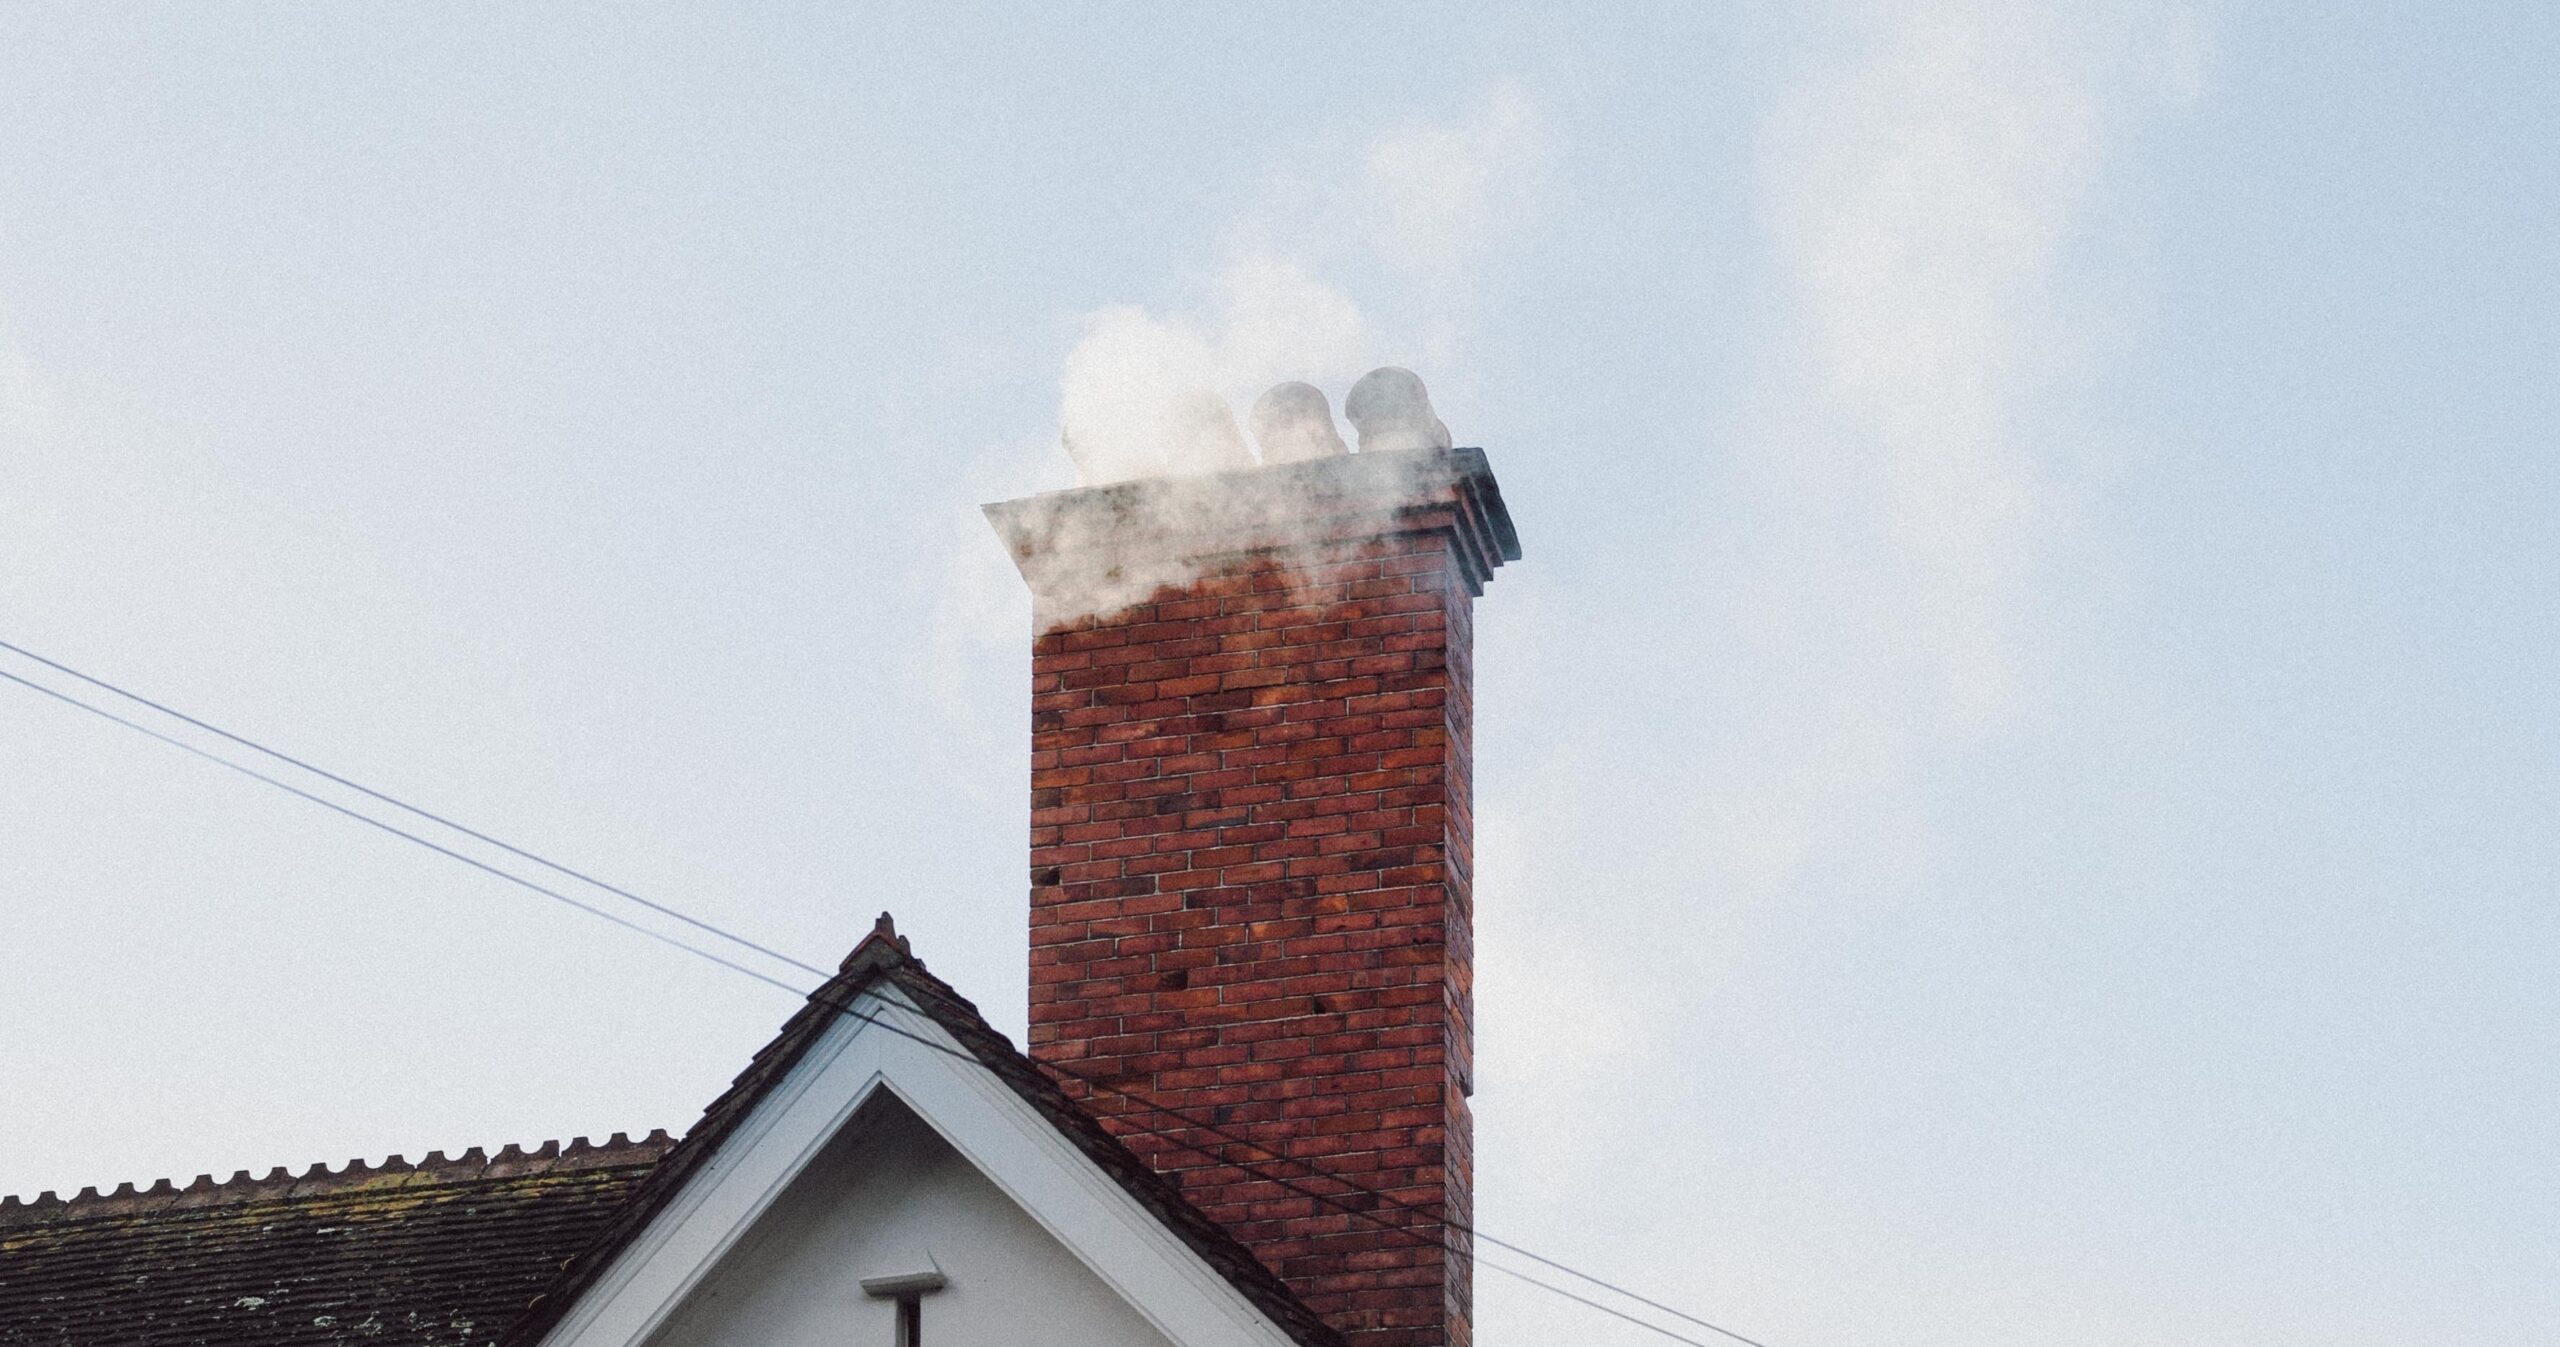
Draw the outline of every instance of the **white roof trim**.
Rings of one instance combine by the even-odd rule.
[[[1016,1093],[891,985],[876,982],[854,1004],[890,1024],[961,1054],[960,1058],[842,1014],[545,1336],[542,1347],[642,1347],[876,1089],[891,1091],[1158,1330],[1180,1347],[1294,1347],[1289,1336]]]

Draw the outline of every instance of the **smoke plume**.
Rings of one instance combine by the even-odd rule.
[[[1342,387],[1377,343],[1357,304],[1293,260],[1258,252],[1232,258],[1217,273],[1210,312],[1157,314],[1135,306],[1114,306],[1087,316],[1081,338],[1067,356],[1060,375],[1060,439],[1085,485],[1249,467],[1231,408],[1290,378]]]
[[[1197,306],[1157,310],[1124,304],[1089,313],[1060,373],[1059,438],[1085,487],[1192,477],[1254,466],[1234,415],[1285,383],[1312,385],[1330,406],[1320,419],[1302,389],[1287,406],[1296,423],[1260,456],[1275,463],[1314,456],[1341,437],[1353,381],[1363,370],[1453,351],[1447,331],[1464,305],[1465,280],[1525,217],[1542,171],[1545,137],[1535,105],[1515,90],[1498,89],[1469,117],[1397,124],[1346,157],[1355,168],[1336,185],[1319,185],[1304,175],[1278,174],[1257,211],[1232,224],[1225,253]],[[1155,550],[1143,556],[1109,537],[1090,536],[1099,519],[1131,535],[1195,537],[1206,555],[1224,542],[1265,547],[1309,546],[1320,517],[1346,504],[1306,498],[1306,474],[1272,473],[1207,489],[1131,491],[1118,512],[1055,519],[1036,531],[1057,547],[1100,559],[1085,593],[1056,592],[1041,618],[1048,624],[1104,614],[1194,577],[1194,564]],[[1451,443],[1425,400],[1411,426],[1401,382],[1374,386],[1370,450]],[[1382,322],[1317,270],[1320,257],[1347,271],[1380,277],[1404,303]],[[1384,501],[1412,491],[1407,455],[1356,476]]]
[[[1891,797],[1915,752],[1952,748],[2019,724],[2036,702],[2032,674],[2057,558],[2074,531],[2067,445],[2087,437],[2068,406],[2076,355],[2108,314],[2063,284],[2064,252],[2080,234],[2109,156],[2139,118],[2177,96],[2179,51],[2175,23],[2077,12],[2025,0],[1965,0],[1906,8],[1857,8],[1867,40],[1846,59],[1812,72],[1763,125],[1759,201],[1793,318],[1774,338],[1736,463],[1763,528],[1749,563],[1751,606],[1734,619],[1767,663],[1769,723],[1752,736],[1768,750],[1731,777],[1705,811],[1744,892],[1785,884],[1843,799]]]
[[[1416,368],[1464,427],[1467,337],[1488,295],[1501,289],[1509,251],[1539,214],[1549,139],[1541,110],[1524,93],[1497,87],[1471,110],[1399,120],[1366,133],[1279,146],[1202,259],[1171,259],[1176,301],[1152,306],[1116,305],[1085,314],[1059,372],[1057,425],[977,456],[968,474],[980,501],[1025,498],[1046,489],[1191,476],[1217,470],[1224,451],[1187,434],[1164,410],[1185,391],[1210,390],[1242,412],[1278,383],[1303,380],[1325,393],[1337,423],[1350,386],[1364,370],[1391,364]],[[1011,740],[991,737],[984,707],[1009,704],[1023,635],[1024,583],[981,520],[958,514],[921,554],[938,597],[917,675],[954,735],[978,747],[977,762],[1010,762]],[[1181,568],[1102,574],[1080,602],[1054,606],[1041,621],[1101,613],[1189,577]],[[1190,521],[1200,533],[1267,536],[1280,520],[1304,517],[1303,502],[1276,491]],[[993,768],[953,775],[968,788],[1010,778]]]

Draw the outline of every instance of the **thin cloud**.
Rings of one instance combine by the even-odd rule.
[[[1460,120],[1415,120],[1392,129],[1371,142],[1364,154],[1354,198],[1363,206],[1369,240],[1381,255],[1402,268],[1443,281],[1461,280],[1512,240],[1520,227],[1536,215],[1552,150],[1550,129],[1535,102],[1516,86],[1497,86],[1473,115]]]
[[[1864,9],[1866,39],[1845,60],[1808,72],[1765,122],[1757,196],[1788,311],[1736,447],[1761,520],[1748,620],[1772,673],[1778,729],[1752,738],[1779,749],[1728,790],[1725,813],[1777,829],[1742,846],[1766,863],[1756,883],[1784,882],[1831,799],[1893,787],[1922,746],[1946,749],[2014,728],[2031,716],[2055,555],[2075,527],[2062,443],[2077,432],[2070,399],[2077,328],[2107,319],[2067,277],[2068,253],[2123,136],[2193,82],[2193,25],[2170,9],[2135,18],[2013,0]],[[1766,785],[1773,808],[1744,810],[1740,797]]]
[[[1701,436],[1715,446],[1712,523],[1664,558],[1688,602],[1666,657],[1713,705],[1684,724],[1685,701],[1640,700],[1641,719],[1595,726],[1483,785],[1480,905],[1486,1002],[1482,1077],[1504,1120],[1486,1136],[1488,1172],[1652,1146],[1694,1094],[1813,1089],[1800,958],[1842,906],[1896,904],[1935,855],[1926,767],[2036,725],[2075,597],[2063,559],[2077,544],[2075,367],[2082,329],[2116,321],[2073,257],[2128,136],[2152,115],[2197,97],[2203,42],[2183,9],[2104,10],[2007,0],[1837,10],[1852,40],[1789,79],[1763,115],[1753,186],[1773,307],[1733,419]],[[1853,1239],[1895,1240],[1859,1209],[1813,1238],[1743,1202],[1702,1228],[1629,1235],[1593,1227],[1640,1280],[1701,1288],[1745,1325],[1866,1331],[1842,1318],[1867,1305],[1929,1305],[1948,1293],[1917,1276],[1848,1305],[1822,1302],[1822,1278],[1797,1287],[1753,1283],[1748,1268],[1817,1269]],[[1572,1331],[1563,1313],[1492,1288],[1484,1316],[1531,1337]],[[1590,1036],[1609,1064],[1552,1091],[1553,1032]],[[1652,1179],[1711,1191],[1734,1180],[1721,1157],[1691,1152]],[[1748,1145],[1758,1120],[1786,1118],[1789,1104],[1762,1097],[1715,1133]],[[1942,1245],[1913,1240],[1895,1258],[1962,1260]],[[1959,1283],[1977,1292],[2004,1272],[1988,1260]],[[1700,1053],[1739,1069],[1698,1085]],[[1841,1273],[1873,1284],[1895,1274],[1864,1262]],[[1606,714],[1569,695],[1552,699],[1559,714]]]

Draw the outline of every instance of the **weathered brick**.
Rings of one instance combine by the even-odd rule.
[[[1322,547],[1192,558],[1197,575],[1121,612],[1079,618],[1034,640],[1031,1042],[1036,1055],[1213,1122],[1282,1157],[1261,1173],[1232,1164],[1244,1148],[1107,1092],[1084,1091],[1087,1105],[1363,1347],[1464,1347],[1470,1335],[1468,1261],[1441,1246],[1439,1216],[1469,1219],[1470,814],[1471,610],[1474,583],[1501,559],[1483,550],[1488,492],[1470,478],[1424,489],[1377,532],[1347,531]],[[1291,1191],[1272,1175],[1346,1195],[1378,1219],[1360,1219]],[[1072,588],[1073,557],[1032,574]],[[1123,537],[1117,560],[1152,540]],[[1367,1195],[1382,1190],[1421,1214]]]

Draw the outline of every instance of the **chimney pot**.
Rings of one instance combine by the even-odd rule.
[[[1265,464],[1289,463],[1348,454],[1350,450],[1335,427],[1329,402],[1322,391],[1309,383],[1292,381],[1275,385],[1257,400],[1250,413],[1251,429]]]
[[[1404,450],[1446,450],[1452,446],[1450,433],[1432,409],[1423,381],[1411,371],[1397,367],[1381,367],[1360,378],[1345,401],[1345,414],[1358,432],[1361,452]]]

